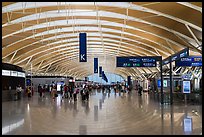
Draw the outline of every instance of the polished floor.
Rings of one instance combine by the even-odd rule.
[[[202,135],[202,105],[186,105],[182,103],[181,104],[167,105],[161,105],[156,99],[152,98],[150,94],[145,93],[141,96],[138,96],[137,92],[133,90],[131,94],[123,93],[115,95],[112,91],[111,94],[94,91],[90,96],[90,100],[88,101],[82,102],[79,95],[76,102],[63,99],[59,95],[55,103],[47,94],[45,98],[39,98],[36,93],[31,99],[25,98],[19,101],[2,102],[2,134],[13,135],[49,135],[53,134],[62,135],[69,135],[73,134],[78,135],[100,134],[105,135],[109,134],[114,135],[156,135]]]

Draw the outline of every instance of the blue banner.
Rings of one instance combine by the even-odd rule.
[[[177,66],[184,66],[188,67],[189,66],[202,67],[202,56],[191,56],[183,58],[182,58],[176,61],[175,64]]]
[[[94,58],[94,73],[98,73],[98,58]]]
[[[103,70],[102,72],[102,79],[106,81],[107,83],[108,81],[108,80]]]
[[[80,33],[79,38],[80,38],[79,41],[80,50],[79,51],[79,62],[87,62],[87,48],[86,37],[86,33]]]
[[[99,66],[99,77],[102,77],[102,66]]]
[[[116,57],[116,67],[156,67],[156,62],[158,61],[160,57],[158,56],[146,56],[144,57],[138,56],[134,57]]]
[[[104,71],[102,71],[102,77],[103,81],[105,76],[104,75]]]

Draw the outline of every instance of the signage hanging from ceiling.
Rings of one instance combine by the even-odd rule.
[[[157,65],[157,61],[159,60],[159,56],[146,56],[144,57],[138,56],[134,57],[116,57],[116,67],[156,67]]]
[[[94,58],[94,73],[98,73],[98,58]]]
[[[190,56],[189,55],[189,48],[186,48],[174,54],[169,57],[168,57],[162,61],[162,65],[165,65],[169,63],[180,59],[181,58]]]
[[[202,67],[202,56],[191,56],[187,57],[181,58],[175,62],[175,65],[178,66],[188,66],[186,67],[190,66],[188,67],[193,66],[198,67]]]
[[[80,48],[79,49],[79,62],[87,62],[87,48],[86,37],[86,33],[80,33],[79,36],[80,40],[79,38],[79,44]]]
[[[102,77],[102,66],[99,66],[99,77]]]

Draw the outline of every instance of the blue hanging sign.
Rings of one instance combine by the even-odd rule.
[[[180,59],[181,58],[190,56],[189,55],[189,48],[186,48],[178,52],[173,55],[172,55],[169,57],[168,57],[162,61],[162,65],[165,65],[169,63]]]
[[[189,48],[186,48],[184,49],[173,55],[172,54],[171,61],[175,61],[183,57],[188,57],[189,55]]]
[[[79,38],[80,38],[79,41],[80,50],[79,51],[79,62],[87,62],[87,48],[86,37],[86,33],[80,33]]]
[[[102,66],[99,66],[99,77],[102,77]]]
[[[182,58],[176,61],[175,64],[177,66],[189,66],[202,67],[202,56],[190,56],[188,57]]]
[[[94,58],[94,73],[98,73],[98,58]]]
[[[103,70],[102,73],[102,79],[107,82],[108,82],[108,80]]]

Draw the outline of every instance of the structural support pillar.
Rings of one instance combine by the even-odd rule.
[[[170,61],[170,72],[169,71],[170,75],[170,103],[172,106],[173,102],[173,91],[172,78],[172,62]],[[171,56],[170,55],[170,59],[171,60]]]
[[[162,55],[160,58],[160,68],[161,82],[161,104],[164,104],[163,98],[164,100],[163,87],[163,80],[162,67]]]

